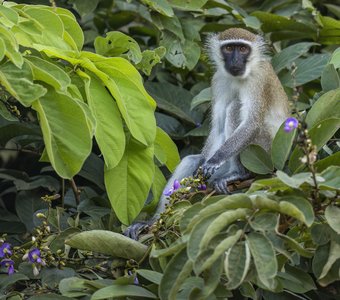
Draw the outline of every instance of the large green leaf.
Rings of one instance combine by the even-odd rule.
[[[156,126],[154,114],[154,101],[146,92],[142,83],[142,78],[136,69],[126,60],[122,58],[107,58],[89,53],[83,53],[84,57],[88,56],[94,61],[95,65],[91,63],[88,59],[84,59],[82,65],[98,76],[106,86],[116,101],[123,118],[133,137],[145,145],[150,145],[154,143],[156,132]]]
[[[147,198],[152,182],[155,170],[153,161],[154,151],[152,146],[145,148],[131,138],[126,147],[126,150],[122,158],[116,167],[112,169],[105,168],[104,176],[106,189],[112,206],[119,220],[124,224],[131,224],[143,207],[144,203]]]
[[[285,272],[281,272],[278,274],[279,280],[283,285],[284,288],[288,290],[297,293],[301,293],[299,294],[305,293],[311,290],[315,290],[316,288],[315,284],[312,277],[306,272],[305,271],[287,264],[285,266]]]
[[[299,86],[316,79],[320,77],[323,71],[329,60],[330,56],[327,52],[326,54],[315,54],[305,59],[298,59],[296,62],[296,71],[293,77],[291,73],[292,72],[288,72],[280,78],[283,85],[291,87]]]
[[[308,133],[312,141],[312,144],[316,146],[317,151],[333,136],[340,126],[340,118],[330,118],[324,120],[320,122],[315,123]],[[304,155],[300,148],[296,147],[293,152],[290,158],[288,166],[289,166],[290,170],[295,171],[302,165],[300,158]]]
[[[119,298],[142,297],[146,299],[157,299],[156,295],[155,295],[146,289],[142,287],[134,285],[123,285],[113,284],[115,285],[108,286],[98,290],[92,295],[91,300],[97,300],[115,298]]]
[[[255,173],[260,174],[265,174],[272,173],[274,168],[273,169],[273,164],[270,156],[269,155],[261,146],[257,145],[250,145],[243,151],[242,151],[240,156],[241,162],[247,169]]]
[[[33,75],[34,80],[42,81],[47,83],[52,86],[57,90],[61,90],[65,92],[67,88],[71,83],[71,79],[66,72],[55,64],[49,62],[49,61],[33,56],[25,56],[26,59],[31,67]]]
[[[266,33],[269,32],[275,32],[275,35],[271,36],[272,41],[284,40],[289,39],[297,39],[316,38],[316,30],[307,24],[290,19],[286,17],[275,14],[270,13],[261,11],[255,11],[250,15],[257,17],[262,23],[261,29]]]
[[[163,275],[161,282],[159,286],[159,296],[161,300],[176,299],[176,296],[183,282],[190,274],[192,270],[193,262],[189,260],[186,253],[186,249],[183,250],[176,254],[168,263]]]
[[[92,131],[89,127],[89,122],[83,108],[79,103],[68,96],[49,89],[45,95],[33,103],[32,107],[38,112],[40,125],[43,133],[44,141],[49,160],[58,175],[64,178],[71,178],[79,172],[85,160],[90,154],[92,147]]]
[[[315,166],[317,171],[320,172],[324,170],[333,165],[334,166],[340,166],[340,151],[337,151],[337,152],[327,157],[316,162]]]
[[[331,59],[329,63],[334,65],[334,66],[337,70],[340,66],[340,48],[337,48],[333,53]]]
[[[336,45],[340,44],[340,21],[335,19],[328,16],[320,16],[320,21],[322,22],[322,26],[320,31],[319,33],[318,40],[322,43],[326,45]]]
[[[282,170],[283,169],[291,151],[292,146],[296,135],[297,130],[295,129],[288,133],[284,131],[284,124],[282,124],[275,136],[272,143],[271,152],[271,157],[274,165],[278,170]]]
[[[272,59],[272,64],[274,68],[274,69],[277,73],[281,71],[282,69],[287,68],[289,69],[294,61],[299,57],[306,53],[312,46],[317,45],[317,43],[305,42],[301,42],[303,43],[298,43],[290,46],[284,49],[280,52],[275,55]]]
[[[317,123],[326,119],[331,118],[340,118],[340,88],[329,91],[321,96],[313,105],[309,111],[306,118],[306,122],[309,128],[311,128]]]
[[[243,242],[239,242],[231,247],[226,253],[224,265],[225,270],[227,278],[228,278],[227,287],[230,290],[237,288],[244,280],[248,272],[250,266],[251,258],[250,252],[249,248],[248,243]]]
[[[85,82],[85,90],[88,104],[96,120],[95,138],[104,157],[104,159],[107,169],[112,169],[118,164],[122,157],[125,149],[125,135],[122,120],[117,105],[112,97],[103,84],[99,81],[95,75],[91,74],[87,77],[85,73],[80,73]]]
[[[257,274],[262,283],[270,288],[269,280],[274,278],[277,274],[278,266],[275,254],[272,243],[270,241],[267,237],[260,233],[253,232],[245,236],[246,240],[253,258],[254,263],[257,271]]]
[[[64,35],[63,37],[66,42],[71,45],[74,50],[81,50],[83,46],[84,42],[84,35],[82,30],[73,14],[64,14],[65,10],[61,11],[61,12],[57,11],[58,15],[63,23],[65,31],[64,30]]]
[[[147,250],[147,246],[144,245],[121,234],[109,231],[101,230],[92,230],[75,234],[65,241],[66,244],[74,248],[91,251],[122,258],[140,260],[145,254]]]
[[[7,62],[0,66],[0,81],[1,85],[5,87],[8,92],[25,106],[30,106],[34,101],[42,96],[46,93],[46,89],[42,86],[38,84],[33,83],[33,77],[32,72],[28,64],[24,63],[20,69],[11,62]]]
[[[319,186],[320,188],[333,189],[340,190],[340,166],[331,166],[329,167],[321,173],[321,177],[325,180],[321,182],[320,181]]]
[[[333,64],[327,64],[322,73],[321,79],[321,83],[323,91],[326,92],[327,92],[334,89],[340,88],[340,79],[338,74]]]

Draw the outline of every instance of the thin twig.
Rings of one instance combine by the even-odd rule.
[[[41,156],[41,153],[31,150],[23,149],[6,148],[4,148],[0,147],[0,151],[14,151],[19,152],[32,154],[36,155]]]
[[[80,200],[80,191],[76,185],[76,184],[73,178],[71,179],[70,180],[71,185],[75,198],[77,206],[78,204],[79,206]]]

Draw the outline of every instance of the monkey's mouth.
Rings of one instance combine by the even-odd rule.
[[[235,76],[239,76],[243,75],[245,70],[243,69],[245,68],[235,67],[231,67],[226,70],[232,75]]]

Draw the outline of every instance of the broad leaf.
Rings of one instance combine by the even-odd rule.
[[[81,105],[65,94],[58,93],[52,90],[48,90],[47,94],[32,104],[32,107],[38,112],[40,124],[43,133],[44,141],[49,160],[58,175],[64,178],[71,178],[79,172],[85,160],[90,154],[92,147],[92,131],[89,127],[89,122]]]
[[[332,205],[327,207],[325,211],[325,217],[329,224],[331,228],[337,232],[339,235],[340,233],[340,218],[339,220],[340,212],[340,208],[336,206]]]
[[[72,236],[64,242],[74,248],[91,251],[113,256],[114,257],[119,257],[128,259],[131,258],[137,260],[141,259],[145,254],[147,250],[147,246],[144,245],[121,234],[109,231],[101,230],[92,230],[79,233]]]
[[[264,235],[260,233],[253,232],[245,236],[246,240],[253,258],[254,263],[257,271],[257,274],[262,283],[270,288],[269,280],[274,278],[277,274],[278,266],[275,254],[272,243]]]
[[[104,179],[105,177],[105,184],[111,205],[120,221],[124,224],[131,224],[143,207],[144,203],[147,198],[152,182],[155,170],[153,160],[154,152],[153,147],[145,148],[132,139],[128,143],[124,154],[117,166],[113,169],[109,169],[105,168]]]
[[[257,145],[250,145],[242,152],[240,156],[241,162],[247,169],[255,173],[260,174],[265,174],[272,173],[273,171],[273,164],[271,160],[271,158],[268,154],[261,146]]]
[[[122,298],[137,297],[142,297],[146,299],[157,299],[156,295],[155,295],[146,289],[142,287],[134,285],[125,285],[113,284],[113,285],[100,289],[93,294],[91,298],[93,300],[108,299],[113,297],[114,298],[119,298],[124,297]]]
[[[340,79],[338,74],[333,64],[328,64],[322,72],[321,81],[322,88],[324,92],[327,92],[334,89],[340,88]]]
[[[97,125],[95,131],[95,138],[104,157],[105,164],[108,169],[112,169],[118,164],[122,157],[125,149],[125,135],[122,120],[117,105],[112,97],[103,84],[92,73],[90,77],[83,73],[85,84],[86,95],[88,104],[97,122]]]

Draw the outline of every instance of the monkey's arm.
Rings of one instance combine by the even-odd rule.
[[[261,119],[260,113],[252,112],[250,116],[239,125],[233,133],[223,144],[215,153],[210,159],[203,163],[202,168],[203,175],[208,178],[212,176],[219,167],[227,161],[230,157],[237,155],[251,143],[260,127]]]

